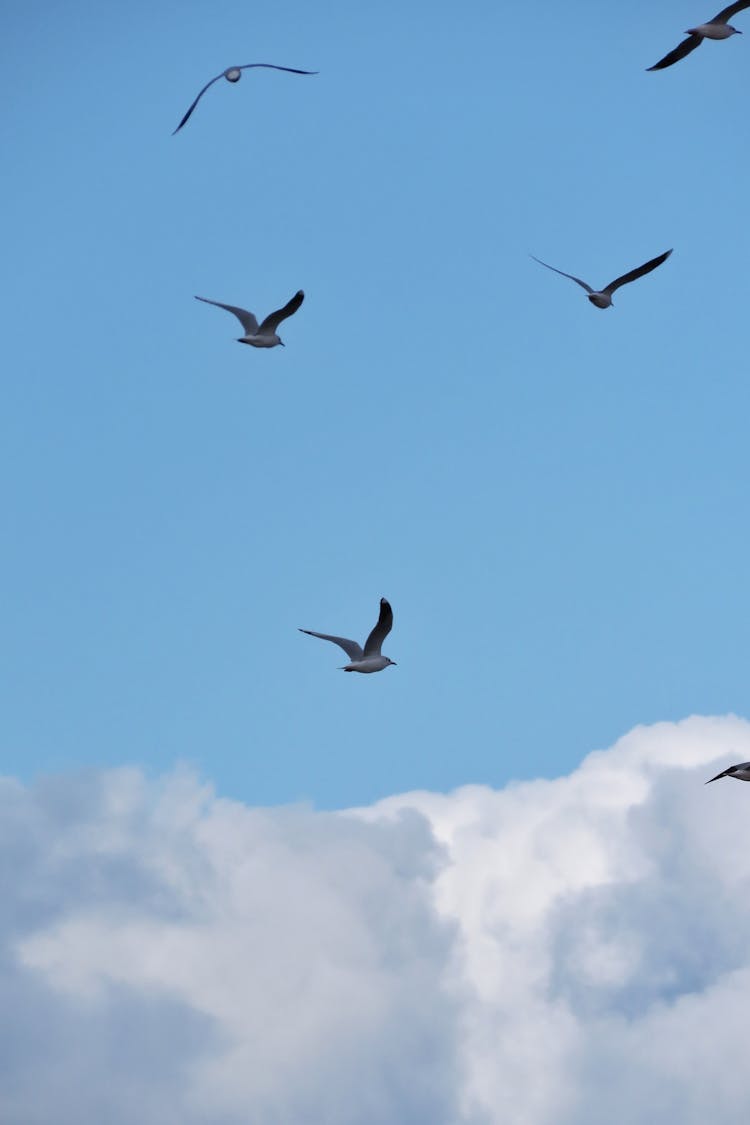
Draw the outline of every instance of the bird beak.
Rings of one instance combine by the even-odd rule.
[[[285,346],[284,342],[280,340],[279,342],[280,346]]]

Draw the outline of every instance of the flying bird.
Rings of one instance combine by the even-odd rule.
[[[750,762],[744,762],[730,767],[708,780],[705,784],[707,784],[724,777],[733,777],[740,780],[746,781],[750,781]]]
[[[619,287],[634,281],[655,269],[665,261],[673,251],[671,249],[609,283],[606,287],[598,291],[593,290],[585,281],[545,263],[533,255],[530,255],[533,259],[547,268],[574,281],[587,292],[589,301],[598,308],[603,309],[610,307],[613,303],[612,295]]]
[[[237,341],[258,348],[270,348],[278,345],[285,346],[276,331],[279,324],[298,310],[304,299],[304,292],[300,289],[282,308],[270,314],[259,324],[254,314],[244,309],[198,296],[194,299],[217,306],[234,314],[240,321],[246,334]]]
[[[354,640],[303,629],[299,631],[318,638],[330,641],[340,646],[348,656],[350,663],[341,668],[348,672],[374,673],[396,663],[386,656],[381,654],[381,647],[393,624],[393,614],[391,606],[385,598],[381,598],[378,622],[372,630],[365,643],[364,649]]]
[[[658,62],[646,70],[651,71],[661,70],[670,66],[684,58],[701,44],[704,39],[722,40],[742,32],[728,24],[728,20],[741,11],[750,7],[750,0],[738,0],[721,11],[709,21],[686,31],[687,38]]]
[[[223,77],[230,83],[236,83],[240,80],[242,70],[256,68],[268,68],[303,75],[314,75],[319,72],[314,72],[281,66],[274,64],[256,63],[230,67],[211,79],[200,91],[175,130],[172,135],[174,135],[186,124],[204,93],[216,82]]]

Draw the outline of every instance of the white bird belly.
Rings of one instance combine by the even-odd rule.
[[[695,28],[690,30],[690,34],[697,34],[709,39],[716,40],[722,40],[730,37],[735,34],[734,30],[726,24],[715,24],[709,23],[700,25]]]
[[[280,343],[279,338],[275,335],[272,336],[260,335],[258,336],[252,336],[241,339],[240,342],[259,348],[268,348],[276,346]]]
[[[388,666],[388,660],[382,656],[373,656],[357,661],[353,661],[343,668],[347,671],[354,671],[362,673],[371,673],[379,671]]]

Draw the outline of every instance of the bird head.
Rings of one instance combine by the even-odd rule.
[[[391,665],[396,666],[396,662],[392,661],[390,658],[386,657],[385,658],[387,662],[387,666]]]

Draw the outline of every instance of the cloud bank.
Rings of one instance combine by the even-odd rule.
[[[344,813],[320,813],[307,808],[256,809],[218,798],[192,776],[179,772],[154,783],[132,769],[47,779],[27,789],[11,779],[0,782],[0,1011],[0,1121],[7,1125],[326,1125],[660,1125],[747,1125],[750,1107],[743,1057],[750,1010],[750,787],[728,779],[704,789],[702,782],[727,763],[750,758],[750,723],[730,717],[637,728],[609,750],[591,754],[571,776],[492,789],[473,785],[445,795],[417,791]]]

